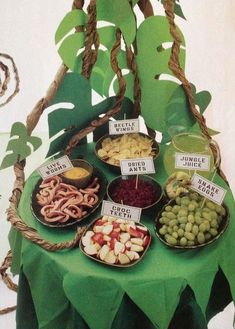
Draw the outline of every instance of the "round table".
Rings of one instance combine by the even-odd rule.
[[[215,242],[205,247],[194,250],[177,250],[169,248],[160,242],[154,233],[154,220],[160,207],[143,213],[140,220],[150,229],[152,236],[152,242],[143,260],[134,266],[126,268],[116,268],[101,264],[86,257],[78,248],[55,252],[48,252],[37,245],[21,237],[20,233],[13,228],[10,233],[9,239],[13,253],[13,260],[12,269],[13,273],[20,273],[17,309],[17,328],[22,329],[126,329],[189,329],[206,329],[209,319],[219,312],[230,302],[235,299],[235,241],[234,236],[235,228],[234,217],[235,219],[234,201],[232,193],[220,177],[216,177],[215,182],[227,189],[225,202],[229,209],[230,217],[229,226],[223,235]],[[31,211],[31,195],[34,187],[39,177],[36,170],[27,180],[18,210],[21,217],[28,225],[35,228],[44,239],[54,242],[71,240],[75,234],[76,227],[64,228],[49,228],[44,226],[36,220]],[[109,181],[118,175],[110,171],[106,165],[96,159],[94,152],[94,143],[78,147],[75,155],[84,157],[104,172]],[[166,179],[161,156],[155,162],[156,174],[152,176],[162,184]],[[89,222],[100,215],[100,208],[89,218]]]

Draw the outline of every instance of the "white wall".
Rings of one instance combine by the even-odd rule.
[[[234,58],[235,48],[235,4],[234,0],[217,1],[213,0],[180,0],[187,21],[176,19],[185,36],[187,48],[186,74],[189,80],[195,84],[198,90],[209,90],[212,95],[212,101],[206,112],[208,126],[222,133],[216,139],[220,145],[222,153],[222,166],[235,193],[235,176],[234,172],[235,154],[234,140],[235,130],[235,62]],[[20,93],[5,107],[0,109],[0,133],[9,132],[13,122],[18,121],[25,122],[26,117],[36,103],[45,93],[61,61],[57,53],[54,43],[54,35],[56,28],[66,12],[71,8],[71,1],[65,0],[42,0],[38,1],[26,0],[0,0],[0,52],[7,53],[13,56],[19,70],[20,80]],[[10,225],[5,222],[5,210],[8,203],[8,199],[12,184],[12,169],[0,171],[0,193],[3,197],[0,201],[0,214],[1,220],[0,237],[0,261],[8,250],[7,233]],[[38,165],[43,158],[43,151],[39,151],[33,161],[29,161],[29,167],[28,172]],[[37,128],[37,132],[45,132],[47,128],[47,117],[44,113]],[[8,138],[0,134],[0,159],[2,159]],[[5,328],[9,319],[0,317],[0,327]],[[222,328],[230,329],[230,325],[219,324],[218,328]],[[1,300],[0,307],[5,305],[5,298]],[[230,313],[229,324],[232,322]],[[2,296],[2,286],[0,296]],[[214,324],[213,329],[217,328]]]

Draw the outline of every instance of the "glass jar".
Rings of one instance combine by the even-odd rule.
[[[165,169],[168,175],[170,175],[174,172],[178,171],[182,171],[186,172],[191,175],[196,172],[200,175],[205,177],[209,177],[211,172],[214,170],[214,159],[213,155],[208,139],[202,135],[194,133],[183,132],[176,135],[172,137],[172,141],[166,148],[163,159]]]

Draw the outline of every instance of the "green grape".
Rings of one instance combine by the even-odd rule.
[[[198,225],[194,224],[196,225],[193,225],[192,229],[192,233],[196,236],[197,236],[199,232],[199,228]]]
[[[192,199],[191,204],[194,204],[195,208],[195,209],[199,207],[199,205],[197,201],[193,200]]]
[[[166,216],[167,216],[167,218],[171,219],[175,219],[176,218],[176,214],[175,214],[172,212],[168,212]]]
[[[165,207],[165,211],[168,211],[166,212],[171,211],[172,211],[172,206],[169,206],[169,205]]]
[[[181,208],[178,213],[179,216],[182,217],[187,216],[188,215],[188,211],[185,209],[183,209]]]
[[[188,206],[188,210],[190,211],[194,211],[196,207],[195,206],[191,201],[190,204]]]
[[[178,217],[178,222],[181,224],[186,224],[188,221],[186,216],[184,217]]]
[[[214,203],[210,201],[208,201],[207,200],[206,205],[210,210],[215,210],[216,207]]]
[[[218,228],[218,224],[217,220],[213,219],[210,224],[211,228]]]
[[[176,232],[177,232],[179,228],[178,229],[178,225],[174,225],[176,226],[173,226],[173,231]]]
[[[217,215],[216,211],[211,211],[210,216],[211,214],[211,219],[213,220],[217,220],[218,218],[218,213]]]
[[[181,205],[181,198],[179,197],[178,196],[175,200],[177,205]]]
[[[186,224],[184,223],[182,223],[178,226],[182,229],[185,230],[185,228]]]
[[[180,210],[180,206],[178,205],[174,205],[172,211],[174,214],[178,214],[179,210]]]
[[[197,236],[197,239],[199,244],[203,244],[205,241],[205,236],[203,232],[199,232]]]
[[[211,240],[212,236],[208,231],[207,233],[206,231],[205,236],[206,241],[207,241]]]
[[[209,233],[213,236],[217,236],[218,235],[218,231],[214,228],[211,228],[209,231]]]
[[[177,245],[177,239],[173,238],[175,237],[169,236],[166,238],[167,243],[171,244],[172,245]]]
[[[168,226],[167,228],[167,232],[171,235],[173,232],[173,231],[172,227]]]
[[[192,223],[190,223],[188,222],[185,227],[185,231],[187,232],[191,232],[192,230]]]
[[[164,224],[168,225],[170,220],[169,218],[164,216],[163,219],[164,217]]]
[[[188,222],[193,223],[195,222],[195,218],[193,214],[189,214],[188,217]]]
[[[195,220],[196,224],[200,225],[201,224],[203,223],[203,219],[200,217],[195,217]]]
[[[180,245],[182,246],[186,246],[187,244],[187,239],[184,237],[183,236],[180,240]]]
[[[207,224],[204,222],[200,224],[199,227],[200,232],[204,232],[203,233],[207,230]]]
[[[211,221],[211,217],[210,213],[204,212],[203,210],[202,215],[202,217],[207,220],[210,221]]]
[[[181,228],[179,228],[177,233],[178,233],[179,238],[180,237],[183,237],[184,235],[184,230]]]
[[[171,227],[175,226],[178,222],[177,219],[172,219],[171,221],[170,219],[169,226]]]
[[[190,240],[188,240],[187,243],[188,246],[194,246],[195,244],[195,242]]]
[[[172,238],[173,236],[176,240],[178,237],[178,233],[174,231],[172,234]]]
[[[224,207],[221,205],[216,205],[215,207],[217,208],[215,209],[217,213],[223,216],[227,215],[226,214],[226,211]]]
[[[187,240],[194,241],[195,239],[195,235],[193,233],[189,232],[185,232],[184,235],[185,236]]]
[[[199,196],[196,192],[193,192],[189,194],[190,199],[193,200],[197,201]]]
[[[210,213],[211,211],[212,210],[206,207],[202,207],[204,208],[202,210],[207,213]]]
[[[159,219],[159,222],[162,224],[164,224],[164,219],[166,218],[162,217]]]
[[[163,227],[162,226],[159,230],[159,232],[161,235],[165,235],[167,233],[167,229]]]
[[[182,197],[181,201],[181,205],[188,206],[190,202],[189,198],[185,196],[186,197]]]

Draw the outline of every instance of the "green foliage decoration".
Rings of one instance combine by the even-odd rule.
[[[171,52],[171,47],[173,40],[169,30],[169,25],[167,19],[162,16],[153,16],[146,19],[140,26],[137,32],[136,43],[137,41],[137,54],[136,58],[141,86],[141,96],[142,94],[141,111],[142,115],[148,126],[153,129],[162,132],[166,130],[166,108],[169,101],[175,91],[178,87],[180,83],[173,81],[174,75],[168,67],[168,64]],[[180,55],[180,64],[183,69],[185,65],[185,51],[182,46]],[[183,46],[185,45],[184,38],[180,30],[179,31]]]
[[[104,49],[98,51],[98,57],[93,69],[90,79],[92,88],[102,96],[108,96],[110,85],[115,75],[110,64],[111,49],[115,42],[115,32],[116,28],[120,28],[127,46],[131,45],[135,38],[136,32],[136,24],[134,15],[129,4],[128,0],[115,0],[109,1],[99,0],[97,3],[97,20],[111,23],[116,26],[109,25],[98,29],[100,44],[104,46]],[[64,62],[71,70],[80,74],[82,67],[82,60],[85,44],[85,37],[84,28],[79,31],[74,31],[78,26],[83,27],[87,21],[87,14],[82,10],[73,10],[67,14],[58,26],[55,36],[55,40],[56,44],[61,43],[58,50],[59,54]],[[125,53],[121,50],[118,60],[121,68],[127,68]]]
[[[186,19],[183,13],[182,9],[180,5],[180,1],[178,0],[174,0],[174,13],[178,16],[184,19]],[[160,1],[164,6],[165,1],[166,0],[157,0]]]
[[[4,169],[13,165],[20,161],[24,160],[27,157],[33,152],[37,150],[40,146],[42,142],[40,138],[35,136],[29,136],[27,132],[27,130],[24,124],[20,122],[15,122],[12,126],[11,128],[10,139],[7,146],[6,151],[10,151],[10,153],[6,155],[3,159],[1,164],[0,169]],[[28,145],[32,145],[33,151],[32,150],[30,146]]]
[[[67,73],[50,105],[57,104],[58,109],[55,110],[48,114],[49,134],[50,138],[54,137],[51,143],[47,156],[53,155],[64,150],[71,137],[82,129],[86,127],[89,123],[100,115],[105,113],[114,106],[116,98],[114,97],[107,98],[96,105],[92,105],[92,96],[90,83],[84,76],[70,72],[72,73]],[[129,99],[125,98],[123,104],[122,110],[119,117],[127,113],[127,117],[131,116],[133,104]],[[73,105],[72,109],[62,107],[61,103],[68,103]],[[100,130],[96,128],[96,136],[98,136]],[[104,131],[104,127],[99,128]]]
[[[168,143],[171,139],[169,132],[172,127],[178,126],[185,130],[189,131],[200,132],[200,129],[194,117],[188,109],[189,108],[188,101],[186,97],[185,93],[181,85],[178,86],[173,93],[169,100],[165,110],[166,123],[166,127],[163,133],[162,139],[162,143]],[[193,84],[191,85],[195,102],[198,107],[201,114],[203,114],[209,104],[211,100],[211,96],[208,91],[204,91],[196,92],[196,88]]]

